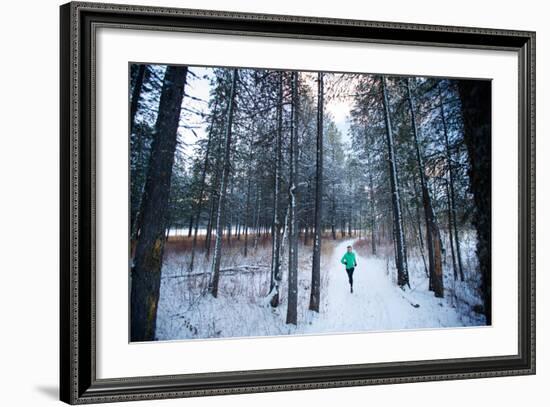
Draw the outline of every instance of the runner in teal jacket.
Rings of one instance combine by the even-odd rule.
[[[350,292],[353,293],[353,274],[354,270],[357,265],[356,256],[355,252],[353,252],[351,244],[350,246],[347,246],[347,250],[341,259],[341,263],[345,265],[346,270],[350,286]]]

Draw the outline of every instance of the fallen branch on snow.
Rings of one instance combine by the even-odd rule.
[[[270,267],[267,265],[241,265],[224,268],[220,268],[220,273],[224,273],[226,275],[230,275],[240,273],[252,273],[260,271],[267,271]],[[184,278],[195,277],[205,275],[209,275],[210,271],[206,272],[193,272],[185,274],[164,276],[161,278]]]

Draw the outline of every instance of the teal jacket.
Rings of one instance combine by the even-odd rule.
[[[346,252],[344,255],[341,260],[341,263],[345,265],[347,270],[356,267],[357,265],[355,252]]]

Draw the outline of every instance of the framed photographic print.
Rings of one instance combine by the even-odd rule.
[[[60,400],[74,404],[529,374],[535,374],[535,32],[504,30],[106,4],[71,2],[60,7],[61,37],[61,144]]]

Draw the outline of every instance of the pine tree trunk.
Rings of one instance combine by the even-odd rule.
[[[278,307],[280,296],[279,289],[279,285],[282,278],[280,270],[281,266],[280,254],[281,250],[281,226],[279,208],[281,181],[282,151],[282,124],[283,114],[282,110],[283,98],[283,73],[279,70],[278,77],[278,92],[277,115],[277,131],[275,168],[274,185],[274,202],[273,221],[272,254],[270,291],[271,299],[270,303],[272,307]]]
[[[132,93],[130,108],[130,134],[134,134],[136,125],[136,119],[139,101],[144,81],[146,69],[147,69],[145,64],[139,64],[138,68],[136,75],[136,81]]]
[[[254,233],[254,237],[253,246],[254,250],[256,250],[258,246],[258,241],[260,233],[260,211],[261,191],[260,186],[258,183],[256,186],[256,195],[255,210]]]
[[[162,261],[164,247],[169,195],[173,163],[177,140],[177,132],[187,73],[187,66],[169,66],[166,71],[161,93],[158,116],[155,126],[155,137],[153,142],[143,198],[143,212],[140,236],[136,248],[131,276],[131,341],[149,341],[155,339],[156,317],[160,288]]]
[[[440,84],[438,85],[439,97],[439,104],[444,134],[447,158],[448,166],[448,172],[450,192],[451,211],[454,235],[458,268],[461,281],[464,281],[463,267],[461,258],[460,245],[456,216],[456,209],[454,181],[454,176],[452,160],[452,154],[450,148],[446,117],[442,100],[442,94]],[[448,232],[452,233],[451,230]]]
[[[393,138],[389,102],[384,75],[381,79],[382,98],[386,131],[386,136],[388,151],[390,174],[390,180],[392,195],[393,216],[396,250],[396,262],[398,286],[402,287],[409,284],[408,272],[405,249],[405,242],[403,230],[401,204],[400,197],[400,193],[397,175],[397,168]]]
[[[222,234],[224,213],[227,185],[229,180],[230,160],[230,154],[232,138],[232,127],[234,111],[234,102],[236,90],[237,74],[237,69],[233,69],[232,74],[231,84],[227,114],[225,133],[224,163],[220,189],[220,197],[219,199],[216,223],[216,236],[212,266],[212,275],[211,294],[216,298],[218,294],[220,271],[221,256]]]
[[[410,79],[407,79],[407,96],[411,117],[414,142],[419,175],[421,187],[426,227],[426,242],[428,249],[429,271],[429,289],[433,291],[436,297],[443,297],[444,293],[443,277],[443,273],[441,257],[441,246],[439,236],[439,228],[434,213],[430,194],[428,189],[424,165],[423,156],[420,150],[420,146],[418,134],[418,129],[416,121],[416,111],[410,88]]]
[[[231,245],[232,227],[232,217],[233,211],[231,211],[228,217],[227,230],[227,243],[229,247]],[[230,208],[232,207],[232,199],[234,187],[234,183],[232,181],[229,195],[226,199],[227,201],[226,205]]]
[[[352,207],[350,202],[349,209],[349,215],[348,213],[349,218],[348,223],[348,236],[351,237],[352,235]]]
[[[205,242],[205,246],[206,254],[205,252],[206,260],[210,258],[211,245],[212,241],[212,235],[213,221],[218,200],[217,193],[212,189],[210,196],[211,203],[210,208],[209,219],[207,227]]]
[[[187,236],[188,238],[192,236],[193,227],[194,223],[194,217],[192,214],[189,219],[188,232]]]
[[[316,176],[315,183],[316,187],[315,194],[314,229],[314,240],[312,266],[311,289],[309,309],[319,313],[320,305],[320,265],[321,245],[322,241],[321,230],[322,201],[323,195],[323,124],[324,94],[323,73],[319,72],[318,77],[317,129],[316,162]]]
[[[352,235],[352,229],[353,209],[353,202],[350,198],[348,208],[348,236],[351,237]],[[349,183],[350,190],[350,194],[353,190],[353,186],[352,175],[348,178],[350,179],[350,185]]]
[[[241,231],[242,224],[241,223],[241,215],[240,211],[238,217],[237,230],[236,235],[237,241],[240,241]]]
[[[195,223],[192,246],[190,263],[189,267],[189,271],[192,271],[194,267],[194,261],[196,249],[198,234],[198,230],[202,208],[204,196],[205,185],[206,175],[208,171],[208,166],[212,136],[214,125],[214,121],[217,108],[217,99],[213,109],[212,115],[208,137],[205,155],[204,164],[202,169],[199,195],[197,205],[195,212]]]
[[[136,119],[141,93],[143,89],[143,83],[147,81],[149,71],[144,64],[140,64],[138,70],[135,84],[133,89],[130,110],[130,134],[137,137],[137,148],[139,152],[140,162],[142,159],[144,147],[143,136],[144,135],[135,136],[136,129]],[[132,224],[131,225],[131,239],[137,239],[140,230],[143,207],[141,199],[139,203],[134,209],[131,215]],[[132,194],[142,195],[142,188],[132,189]]]
[[[297,324],[298,270],[298,227],[296,206],[297,170],[298,164],[297,137],[298,99],[297,90],[298,75],[295,70],[292,74],[291,132],[290,149],[290,167],[289,190],[289,205],[290,209],[289,214],[289,255],[288,294],[287,314],[286,321],[287,324]]]
[[[331,203],[332,201],[331,210],[331,232],[333,240],[336,240],[336,218],[335,220],[336,214],[336,200],[334,182],[332,184],[332,198]]]
[[[247,257],[248,253],[248,238],[249,222],[250,200],[251,187],[251,183],[250,170],[249,172],[249,176],[247,182],[247,186],[246,209],[245,213],[244,240],[244,257]]]
[[[415,220],[417,227],[417,235],[418,235],[420,251],[425,271],[426,276],[429,277],[429,271],[425,256],[425,247],[424,240],[422,236],[422,228],[420,210],[420,204],[418,195],[417,182],[416,177],[413,172],[413,190],[414,194],[415,214]]]
[[[484,309],[487,325],[492,324],[491,291],[491,159],[491,81],[473,81],[461,80],[458,87],[462,106],[464,125],[464,140],[467,147],[470,163],[469,175],[471,188],[474,198],[474,205],[473,224],[477,232],[477,246],[476,250],[478,258],[481,276],[481,290],[483,297]]]
[[[372,171],[372,161],[369,154],[369,178],[370,200],[370,209],[371,231],[371,243],[372,255],[375,256],[376,254],[376,240],[375,236],[376,224],[374,193],[374,185]]]
[[[401,221],[401,227],[403,238],[403,243],[404,263],[408,266],[408,260],[407,255],[408,257],[407,244],[405,224],[405,217],[403,213],[403,208],[404,206],[401,192],[403,188],[400,178],[400,173],[397,169],[397,157],[396,159],[396,169],[397,189],[399,192],[399,206],[401,209],[401,215],[400,213]],[[407,281],[408,286],[410,286]]]
[[[449,241],[451,250],[451,254],[453,266],[453,274],[454,280],[458,280],[458,269],[455,255],[455,251],[453,239],[452,215],[452,208],[451,201],[449,184],[448,180],[445,180],[446,191],[447,201],[447,207],[448,229]]]

